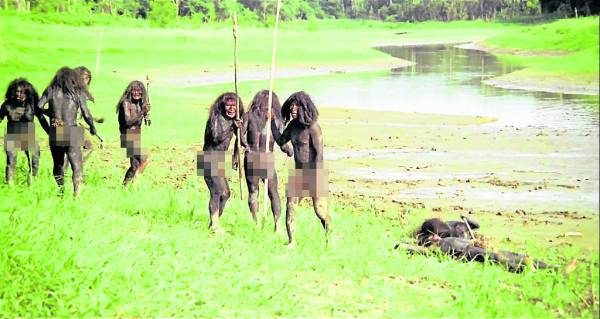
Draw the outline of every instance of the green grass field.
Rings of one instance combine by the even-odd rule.
[[[564,78],[566,82],[583,83],[589,82],[598,87],[599,56],[598,27],[599,21],[597,16],[578,19],[566,19],[543,25],[538,25],[522,28],[519,32],[507,33],[488,39],[485,43],[493,48],[498,48],[500,52],[513,54],[502,54],[501,59],[521,64],[527,67],[527,72],[522,74],[531,76],[533,81],[550,77],[555,78]]]
[[[81,27],[59,24],[44,24],[4,12],[0,13],[0,83],[6,84],[19,75],[31,80],[40,93],[60,66],[87,65],[94,73],[98,43],[103,31],[100,71],[90,86],[98,101],[91,108],[93,114],[108,120],[97,128],[107,142],[104,150],[96,149],[85,166],[85,185],[78,200],[71,199],[69,182],[65,198],[57,197],[46,139],[42,139],[41,169],[32,187],[25,185],[26,165],[23,154],[19,157],[18,184],[12,189],[0,183],[0,315],[10,317],[391,317],[593,317],[598,311],[592,296],[599,294],[598,253],[589,247],[574,245],[548,249],[531,234],[521,244],[506,245],[561,266],[579,257],[578,266],[567,272],[528,271],[516,275],[494,265],[459,262],[444,256],[412,256],[392,248],[400,240],[409,240],[411,230],[432,211],[416,207],[401,212],[391,203],[348,196],[330,198],[330,208],[334,226],[328,243],[308,200],[304,201],[296,217],[296,247],[287,247],[285,233],[274,234],[270,217],[263,225],[254,225],[245,202],[240,201],[235,172],[230,171],[232,195],[220,224],[225,232],[212,236],[208,230],[208,194],[204,181],[195,174],[195,151],[201,147],[208,106],[221,91],[233,89],[229,83],[187,89],[170,83],[169,79],[197,74],[231,72],[232,42],[229,25],[214,25],[198,29],[157,29],[131,22],[130,27],[92,25]],[[299,68],[386,62],[394,60],[368,45],[399,40],[392,31],[408,29],[416,40],[450,41],[495,35],[524,26],[469,23],[398,25],[370,22],[324,22],[284,24],[278,55],[278,67]],[[119,146],[115,104],[129,80],[144,78],[148,73],[152,78],[153,127],[144,128],[143,140],[151,155],[150,165],[129,190],[120,187],[128,162]],[[270,62],[271,29],[251,27],[241,29],[240,68],[267,67]],[[267,86],[267,80],[241,83],[241,97],[248,103],[256,90]],[[278,154],[281,194],[287,177],[284,159]],[[346,139],[340,132],[325,137],[333,144]]]

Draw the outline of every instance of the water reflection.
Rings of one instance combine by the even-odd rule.
[[[598,97],[502,89],[483,84],[481,80],[518,70],[519,66],[502,63],[494,56],[481,51],[470,50],[444,45],[429,45],[412,47],[383,47],[379,49],[393,56],[417,62],[415,65],[383,72],[333,75],[319,78],[313,81],[299,80],[287,82],[282,92],[302,82],[303,89],[310,93],[319,105],[334,106],[349,108],[367,108],[408,112],[490,116],[498,118],[498,122],[492,125],[537,126],[559,128],[598,128],[598,113],[593,110],[598,103]]]
[[[519,70],[518,66],[499,62],[497,58],[484,52],[475,50],[467,50],[453,46],[443,45],[429,45],[425,46],[399,47],[397,46],[384,46],[377,48],[393,56],[407,60],[417,62],[414,65],[406,68],[393,69],[392,72],[399,73],[443,73],[460,78],[477,81],[486,78]]]

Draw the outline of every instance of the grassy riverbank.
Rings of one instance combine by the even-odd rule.
[[[204,181],[195,175],[194,155],[201,144],[207,108],[218,93],[233,87],[230,83],[193,87],[181,78],[210,78],[232,73],[230,26],[204,26],[200,29],[155,29],[143,24],[124,27],[114,25],[79,27],[28,21],[28,17],[0,13],[0,83],[7,84],[13,77],[27,76],[41,92],[59,66],[87,65],[94,71],[97,49],[103,31],[100,69],[90,88],[98,99],[91,112],[108,120],[97,128],[106,140],[105,150],[96,149],[85,166],[85,186],[78,202],[70,198],[70,185],[64,199],[57,198],[47,141],[43,139],[40,175],[31,188],[25,186],[25,156],[19,156],[18,183],[12,190],[0,183],[0,311],[11,317],[403,317],[592,317],[597,312],[598,272],[598,211],[577,201],[545,203],[551,198],[576,197],[594,187],[594,177],[581,170],[597,152],[564,158],[555,154],[597,148],[597,131],[576,129],[565,131],[540,128],[518,129],[488,126],[495,119],[479,117],[338,110],[320,106],[326,150],[330,175],[330,211],[334,221],[329,245],[307,200],[296,215],[297,247],[285,247],[285,234],[273,234],[271,218],[264,227],[253,225],[245,202],[239,200],[239,183],[231,178],[232,197],[221,220],[224,232],[215,236],[208,234],[207,193]],[[327,21],[283,24],[277,62],[281,73],[302,69],[327,70],[402,63],[369,47],[379,43],[460,42],[494,36],[526,26],[463,22],[408,25],[371,22]],[[458,262],[442,256],[414,256],[393,249],[394,243],[410,240],[410,232],[424,217],[437,216],[450,220],[469,211],[482,222],[482,233],[492,238],[499,248],[520,251],[553,264],[574,266],[558,272],[528,271],[518,276],[493,265]],[[128,163],[119,145],[114,106],[126,84],[134,78],[143,79],[147,73],[152,77],[153,127],[144,128],[143,142],[152,155],[150,165],[130,190],[119,187]],[[269,68],[272,36],[271,29],[251,27],[241,28],[240,70]],[[505,209],[498,196],[518,191],[532,198],[516,209]],[[268,85],[265,79],[240,84],[242,99],[248,103],[255,91]],[[376,180],[390,171],[434,176],[423,180]],[[495,194],[485,204],[453,197],[470,190]],[[402,191],[433,189],[434,197],[425,201],[407,201]],[[278,153],[278,172],[283,195],[289,162]],[[291,87],[289,80],[278,80],[276,88],[283,99]],[[441,187],[450,187],[450,198],[434,194]],[[300,91],[302,82],[317,79],[308,77],[293,82]],[[473,171],[484,176],[465,178],[462,174]]]
[[[504,33],[488,39],[484,42],[489,51],[499,55],[503,60],[524,65],[526,69],[495,79],[495,84],[504,84],[504,86],[521,86],[528,89],[541,89],[552,92],[579,92],[598,95],[599,61],[599,49],[598,16],[575,19],[566,19],[547,24],[522,27],[518,32]]]

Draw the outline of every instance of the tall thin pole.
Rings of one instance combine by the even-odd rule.
[[[271,108],[273,97],[274,76],[275,70],[277,39],[278,26],[279,22],[280,11],[282,0],[277,1],[276,17],[275,24],[274,37],[272,51],[272,57],[270,75],[270,79],[268,101],[268,113],[266,114],[271,114]],[[270,135],[269,132],[271,132],[271,116],[267,116],[266,128],[267,134],[266,136],[265,153],[269,152]],[[268,175],[265,181],[263,213],[263,218],[267,219],[266,218],[267,214],[268,183]]]
[[[234,88],[236,96],[236,120],[239,121],[240,119],[240,100],[238,90],[237,66],[238,54],[237,42],[238,38],[238,30],[237,15],[235,10],[232,17],[233,19],[233,27],[234,49]],[[236,147],[238,151],[237,162],[238,160],[238,176],[240,192],[240,200],[243,200],[243,189],[242,184],[243,176],[241,158],[240,151],[241,153],[241,129],[239,126],[237,129]]]

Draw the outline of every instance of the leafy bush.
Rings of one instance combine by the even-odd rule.
[[[171,23],[175,21],[178,15],[178,9],[176,5],[170,0],[150,0],[150,6],[151,8],[148,17],[151,25],[162,27],[166,26]]]

